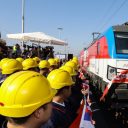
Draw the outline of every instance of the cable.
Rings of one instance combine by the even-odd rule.
[[[107,14],[111,14],[107,12],[111,12],[109,11],[113,8],[113,4],[114,6],[117,1],[115,0],[113,0],[111,4],[107,9],[103,15],[103,17],[99,20],[103,22],[104,21],[106,20],[104,19],[108,19],[106,17],[110,16]],[[100,23],[98,26],[101,25]],[[97,28],[97,30],[98,30],[98,29]]]
[[[108,19],[101,27],[99,30],[100,32],[105,26],[105,25],[109,23],[119,11],[124,5],[127,1],[128,0],[124,0],[122,3],[114,12]]]

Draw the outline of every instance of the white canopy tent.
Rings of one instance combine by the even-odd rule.
[[[56,45],[60,45],[64,46],[68,45],[68,44],[64,42],[64,41],[51,36],[44,34],[46,33],[38,32],[34,32],[32,33],[23,33],[11,34],[7,34],[7,38],[16,40],[25,41],[29,41],[34,42],[47,44]]]

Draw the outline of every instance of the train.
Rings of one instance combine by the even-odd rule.
[[[109,107],[116,108],[128,108],[128,23],[125,23],[121,25],[117,25],[109,27],[106,31],[102,33],[95,39],[92,42],[89,46],[83,49],[80,53],[79,61],[81,66],[85,68],[86,69],[91,80],[93,85],[99,93],[99,100],[102,101],[102,100],[107,103]]]

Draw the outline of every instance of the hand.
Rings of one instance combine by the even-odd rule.
[[[81,91],[83,95],[87,95],[88,93],[88,89],[82,89]]]
[[[100,99],[100,101],[106,102],[105,101],[105,97],[102,96]]]

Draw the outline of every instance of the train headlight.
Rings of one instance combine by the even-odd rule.
[[[112,67],[109,71],[111,74],[115,72],[115,69],[113,68]]]
[[[107,78],[108,80],[112,80],[117,74],[117,69],[114,67],[112,67],[108,65],[107,72]]]

